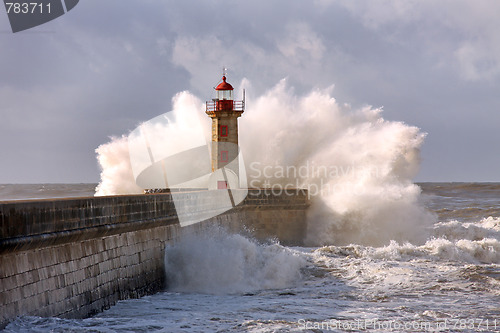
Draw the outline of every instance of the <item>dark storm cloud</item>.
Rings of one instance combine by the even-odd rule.
[[[188,88],[185,70],[175,68],[169,63],[168,46],[158,41],[162,38],[167,41],[166,28],[162,29],[162,19],[155,6],[128,6],[116,1],[101,6],[96,2],[82,2],[73,12],[39,28],[40,33],[35,32],[1,36],[0,94],[2,115],[0,148],[9,158],[2,165],[2,182],[74,181],[98,181],[98,171],[94,150],[99,144],[108,140],[108,136],[125,134],[138,123],[169,110],[171,97],[180,90]],[[27,172],[19,165],[32,165],[37,163],[37,169]],[[147,19],[155,16],[157,25],[151,24]]]
[[[4,32],[0,37],[0,148],[8,160],[1,168],[0,182],[99,181],[94,149],[112,135],[126,134],[139,123],[169,110],[172,95],[187,88],[203,99],[208,99],[224,65],[229,68],[232,84],[248,77],[254,94],[263,93],[285,76],[298,94],[335,84],[334,96],[341,102],[384,106],[386,118],[419,126],[429,134],[423,151],[424,162],[420,180],[498,180],[499,149],[500,135],[496,128],[500,121],[497,95],[500,73],[500,38],[496,32],[500,26],[492,8],[497,3],[456,1],[405,3],[398,1],[261,1],[244,2],[224,1],[88,1],[81,2],[70,13],[26,33],[8,34],[7,15],[0,15],[0,24]],[[37,164],[35,169],[25,166]]]

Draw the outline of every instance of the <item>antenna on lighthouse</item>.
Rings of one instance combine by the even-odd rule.
[[[226,76],[227,72],[227,68],[224,66],[223,65],[222,72],[223,76]]]

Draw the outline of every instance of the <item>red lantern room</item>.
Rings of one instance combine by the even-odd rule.
[[[233,100],[233,89],[232,85],[226,82],[226,77],[225,74],[222,78],[223,82],[221,83],[215,88],[216,92],[216,98],[220,100]]]
[[[233,108],[233,88],[230,84],[226,82],[226,76],[222,77],[223,82],[221,83],[215,88],[216,92],[216,106],[217,110],[232,110]]]
[[[211,101],[207,101],[206,105],[206,109],[207,113],[217,111],[233,111],[244,112],[244,101],[234,101],[233,94],[234,87],[226,81],[226,77],[227,76],[223,75],[222,82],[218,84],[215,88],[216,94],[215,98]]]

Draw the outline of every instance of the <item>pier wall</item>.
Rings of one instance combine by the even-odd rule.
[[[215,224],[223,226],[232,232],[251,231],[257,239],[277,238],[284,244],[301,245],[306,231],[307,192],[299,189],[291,195],[290,191],[278,195],[262,190],[250,190],[246,199],[238,206],[202,222],[181,228],[179,224],[171,194],[134,195],[0,203],[0,329],[18,315],[55,316],[69,318],[83,318],[102,311],[122,299],[135,298],[165,289],[164,253],[166,243],[174,241],[184,233],[201,232],[206,228]],[[205,202],[208,191],[186,192],[186,200]]]

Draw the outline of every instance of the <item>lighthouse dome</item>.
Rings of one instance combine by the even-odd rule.
[[[223,76],[222,78],[223,82],[222,82],[214,89],[217,90],[233,90],[233,89],[232,85],[226,82],[226,76]]]

